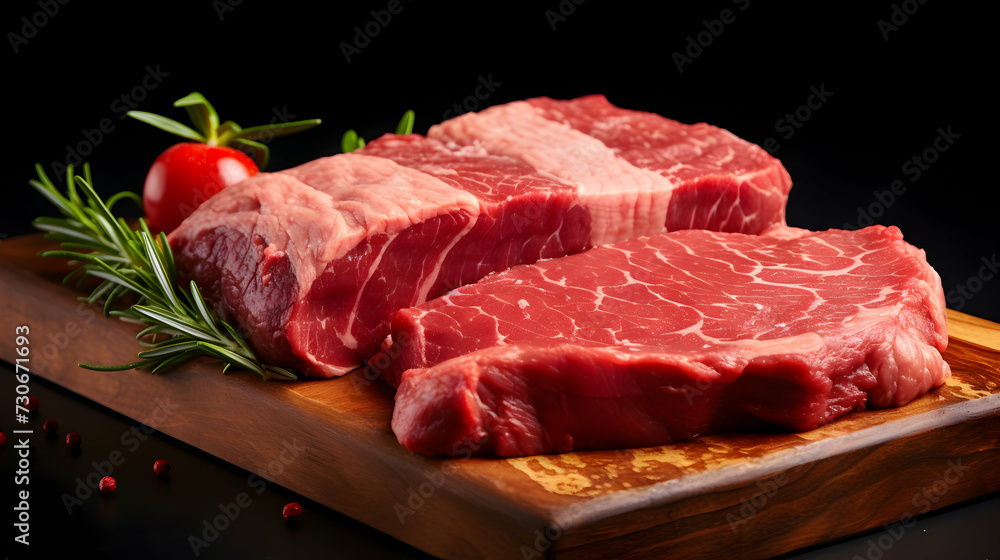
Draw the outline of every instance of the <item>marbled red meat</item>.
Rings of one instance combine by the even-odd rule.
[[[944,299],[940,279],[920,251],[904,241],[898,228],[874,226],[855,232],[836,230],[814,232],[779,226],[757,236],[692,230],[634,239],[568,257],[515,267],[396,314],[382,352],[372,360],[389,383],[399,383],[392,426],[401,443],[414,452],[450,455],[460,449],[504,456],[658,445],[715,432],[777,426],[789,430],[810,430],[853,410],[903,405],[943,382],[951,371],[940,355],[947,343]]]
[[[319,159],[288,170],[258,175],[222,191],[199,208],[169,236],[181,275],[195,279],[223,316],[235,321],[264,360],[326,378],[358,368],[377,351],[393,314],[499,270],[540,259],[570,255],[598,245],[677,228],[703,228],[754,233],[784,221],[784,208],[791,182],[780,163],[758,147],[714,126],[681,124],[653,114],[615,108],[602,97],[592,96],[569,101],[538,99],[501,106],[472,114],[444,122],[430,132],[442,141],[415,135],[386,135],[357,152]]]
[[[603,95],[592,95],[570,100],[537,98],[491,107],[479,113],[468,113],[431,127],[428,135],[451,145],[474,145],[494,154],[515,157],[578,186],[581,203],[591,210],[595,246],[641,236],[682,229],[757,233],[774,224],[783,224],[791,179],[781,163],[758,146],[742,140],[726,130],[705,123],[685,124],[651,113],[614,107]]]

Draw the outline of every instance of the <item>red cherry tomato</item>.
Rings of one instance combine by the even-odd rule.
[[[258,141],[307,129],[320,124],[320,119],[274,123],[245,129],[231,121],[221,122],[213,106],[197,91],[174,102],[174,107],[184,107],[195,124],[196,130],[164,116],[141,111],[128,111],[128,116],[192,141],[175,145],[163,152],[154,162],[145,180],[143,198],[146,223],[153,232],[171,232],[204,202],[226,187],[256,174],[267,165],[269,150],[266,144]],[[253,152],[253,158],[231,146],[236,145]]]
[[[143,204],[147,222],[152,232],[161,231],[169,233],[204,202],[226,187],[258,173],[258,167],[248,155],[234,148],[190,142],[177,144],[167,149],[155,160],[146,177],[143,192]]]

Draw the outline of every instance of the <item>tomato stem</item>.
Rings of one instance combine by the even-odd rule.
[[[312,119],[263,125],[244,129],[231,120],[220,123],[217,111],[200,92],[194,92],[174,102],[174,106],[184,108],[195,128],[189,127],[172,119],[151,113],[140,111],[129,111],[126,115],[186,139],[212,146],[233,147],[247,152],[255,161],[262,171],[269,160],[269,149],[264,142],[276,136],[287,135],[307,129],[322,123],[320,119]]]

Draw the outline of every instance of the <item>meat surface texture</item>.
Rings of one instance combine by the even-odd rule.
[[[388,319],[400,308],[416,305],[447,290],[475,281],[488,273],[522,263],[580,252],[589,246],[589,215],[576,201],[574,187],[514,159],[451,151],[434,141],[416,135],[392,136],[371,143],[363,154],[344,154],[318,160],[282,172],[262,174],[227,188],[206,202],[169,236],[181,274],[197,280],[207,297],[218,304],[223,316],[235,319],[260,355],[272,364],[289,365],[314,376],[333,377],[355,369],[374,353],[388,332]]]
[[[939,277],[927,263],[923,252],[904,242],[898,228],[874,226],[858,231],[811,232],[779,226],[757,236],[691,230],[634,239],[569,257],[515,267],[396,314],[382,352],[371,361],[391,384],[399,383],[392,426],[400,442],[410,450],[431,455],[475,452],[503,456],[658,445],[716,432],[776,427],[798,431],[813,429],[853,410],[902,405],[943,383],[951,371],[940,355],[947,343],[944,298]]]
[[[613,240],[685,226],[754,233],[784,221],[784,206],[791,183],[781,164],[760,148],[709,125],[684,125],[655,115],[618,109],[599,96],[569,101],[535,100],[510,105],[529,108],[538,130],[528,127],[521,110],[488,117],[507,134],[511,147],[528,140],[551,145],[541,160],[527,150],[497,151],[498,139],[444,142],[417,135],[386,135],[356,152],[319,159],[285,171],[258,174],[210,198],[169,236],[181,275],[195,280],[224,317],[237,323],[263,360],[321,377],[339,376],[361,365],[379,349],[393,314],[500,270],[537,260],[574,254]]]
[[[600,94],[566,101],[538,98],[495,106],[478,113],[468,113],[431,127],[428,136],[452,145],[476,145],[493,154],[515,157],[578,186],[581,203],[591,211],[593,245],[601,245],[641,236],[682,229],[704,229],[755,234],[774,224],[783,224],[791,179],[781,163],[758,146],[745,141],[725,130],[705,123],[686,125],[655,114],[616,107]]]

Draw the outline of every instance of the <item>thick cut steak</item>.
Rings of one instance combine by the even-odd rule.
[[[614,107],[603,95],[592,95],[570,100],[536,98],[491,107],[479,113],[468,113],[431,127],[427,135],[452,145],[477,145],[492,153],[520,158],[540,170],[554,174],[580,187],[580,202],[591,209],[594,244],[598,245],[680,229],[704,229],[755,234],[774,224],[783,223],[791,179],[779,161],[758,146],[745,141],[727,131],[705,123],[688,125],[651,113]]]
[[[585,133],[540,116],[537,131],[514,114],[506,124],[498,123],[512,145],[537,136],[552,144],[544,168],[520,154],[489,153],[485,145],[458,146],[415,135],[387,135],[357,152],[320,159],[286,171],[259,174],[216,195],[190,216],[170,237],[182,275],[196,280],[225,317],[235,320],[264,360],[322,377],[338,376],[361,365],[377,351],[394,313],[513,265],[572,254],[625,237],[663,231],[665,227],[696,227],[753,233],[784,221],[784,206],[791,183],[781,164],[758,147],[709,125],[685,125],[646,113],[624,112],[592,97],[552,104],[572,114],[573,125],[595,129]],[[610,131],[617,121],[623,128],[618,136]],[[676,213],[682,218],[672,221],[663,216]],[[547,102],[536,98],[530,107]]]
[[[951,371],[940,355],[947,343],[944,299],[940,280],[921,251],[904,242],[898,228],[874,226],[858,231],[811,232],[780,226],[758,236],[692,230],[634,239],[573,256],[515,267],[396,315],[382,352],[371,361],[391,384],[399,381],[392,426],[401,443],[413,451],[429,454],[477,453],[516,456],[584,449],[652,446],[720,431],[776,426],[793,430],[810,430],[853,410],[903,405],[943,382]]]
[[[224,316],[234,318],[261,356],[271,363],[293,366],[313,376],[330,377],[349,372],[375,353],[388,331],[388,319],[399,309],[420,303],[449,289],[473,282],[490,272],[545,258],[571,254],[587,249],[590,237],[589,215],[576,201],[574,188],[515,159],[451,151],[435,141],[415,135],[389,136],[371,143],[362,154],[343,154],[318,160],[282,172],[263,173],[227,188],[206,202],[169,236],[181,274],[196,280]]]

